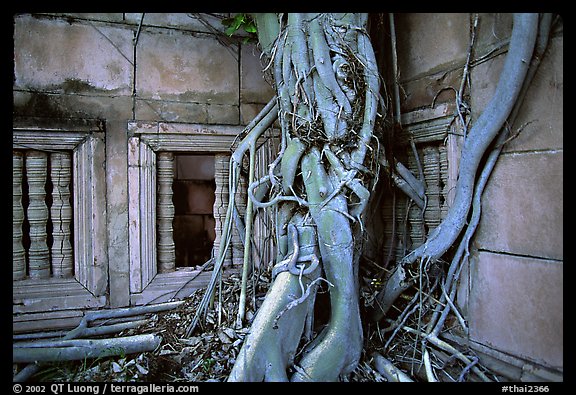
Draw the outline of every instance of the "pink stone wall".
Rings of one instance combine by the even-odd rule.
[[[168,122],[239,126],[247,124],[253,115],[270,100],[275,93],[263,77],[258,52],[253,44],[245,45],[237,41],[225,46],[217,33],[224,30],[216,14],[140,13],[37,13],[14,15],[14,57],[13,114],[16,119],[32,119],[39,125],[50,125],[61,119],[102,119],[105,127],[106,158],[102,165],[106,170],[107,237],[102,237],[101,242],[106,243],[110,291],[108,304],[113,307],[130,305],[130,275],[128,243],[128,140],[130,133],[127,129],[128,121]],[[209,218],[205,222],[210,237],[214,238],[214,221]]]
[[[521,133],[505,147],[484,192],[481,220],[474,241],[477,252],[471,261],[467,307],[471,339],[499,350],[551,368],[563,370],[563,168],[563,38],[561,32],[554,35],[512,130],[516,131],[523,126]],[[485,104],[500,70],[502,61],[501,56],[479,66],[472,74],[473,86],[479,87],[473,109],[477,115]]]
[[[552,35],[549,46],[512,130],[522,129],[520,135],[506,145],[486,188],[482,202],[482,218],[472,243],[470,264],[461,279],[458,303],[469,324],[471,341],[500,353],[513,356],[532,364],[561,372],[563,368],[563,152],[563,32],[561,22]],[[459,86],[469,41],[472,14],[396,14],[400,73],[402,86],[402,104],[404,111],[430,106],[434,97],[442,89]],[[471,96],[472,122],[477,119],[492,96],[499,78],[512,26],[512,14],[480,14],[474,54],[478,57],[493,52],[471,69]],[[435,99],[440,103],[454,100],[454,91],[448,89]]]
[[[249,123],[249,118],[274,95],[273,89],[263,78],[259,52],[254,45],[235,42],[227,45],[200,21],[200,17],[214,25],[216,31],[221,30],[220,19],[204,14],[200,15],[145,13],[143,20],[140,13],[77,14],[17,14],[14,19],[14,113],[19,116],[66,117],[94,117],[156,121],[226,124],[236,125]]]
[[[484,251],[480,251],[476,257],[476,262],[473,266],[471,276],[472,291],[469,302],[469,310],[470,336],[473,340],[507,353],[531,360],[543,365],[562,369],[563,361],[563,266],[555,260],[539,259]]]

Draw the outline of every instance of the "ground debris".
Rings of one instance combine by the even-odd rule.
[[[31,381],[95,381],[133,382],[204,381],[225,381],[234,363],[250,324],[249,319],[243,328],[235,329],[235,319],[238,300],[240,279],[237,274],[232,274],[222,280],[221,295],[216,295],[214,306],[207,314],[190,337],[185,336],[186,329],[192,320],[205,290],[197,290],[180,306],[172,310],[151,315],[144,325],[121,332],[117,336],[125,336],[150,333],[155,333],[162,337],[161,345],[152,352],[82,361],[74,361],[48,364],[32,377]],[[258,277],[258,281],[250,285],[251,291],[255,286],[259,296],[267,290],[271,275],[264,270]],[[252,302],[258,298],[252,298],[247,307],[251,317],[256,309]]]
[[[45,366],[31,379],[45,381],[92,381],[137,382],[223,382],[227,379],[250,327],[251,321],[270,284],[270,270],[263,270],[249,285],[247,309],[247,319],[242,328],[235,328],[239,294],[240,275],[232,274],[222,279],[221,294],[216,294],[213,306],[200,322],[191,336],[186,337],[186,329],[192,320],[203,297],[204,290],[197,290],[175,309],[150,315],[143,325],[120,332],[117,336],[125,336],[149,333],[159,334],[162,338],[160,346],[151,352],[90,360],[53,363]],[[410,371],[411,364],[406,364],[405,355],[417,360],[417,356],[413,355],[414,337],[408,333],[401,331],[393,345],[387,349],[383,345],[392,333],[383,330],[392,320],[383,320],[378,326],[365,321],[366,331],[363,355],[357,368],[346,377],[341,377],[341,381],[358,382],[377,382],[388,381],[376,370],[370,356],[373,350],[385,354],[406,371]],[[361,286],[362,302],[365,306],[370,304],[378,290],[369,280]],[[400,298],[395,305],[395,311],[402,311],[408,302],[406,298]],[[445,359],[441,364],[449,368],[457,362]],[[416,325],[413,319],[405,322],[410,325]],[[451,328],[457,324],[449,320]],[[440,362],[436,353],[432,356]],[[452,376],[459,376],[455,370]],[[453,366],[461,370],[463,366]]]
[[[244,328],[234,329],[236,311],[238,303],[238,285],[240,280],[237,275],[233,274],[222,281],[222,294],[215,297],[214,306],[207,314],[190,337],[186,337],[185,332],[195,313],[202,298],[204,291],[200,290],[194,293],[183,305],[167,314],[161,316],[157,323],[150,330],[161,331],[164,338],[162,349],[173,351],[169,354],[160,355],[161,352],[149,353],[147,357],[155,369],[151,369],[148,379],[162,381],[225,381],[234,363],[248,329],[249,321]],[[257,285],[259,290],[268,287],[270,277],[261,275]],[[254,305],[249,307],[254,310]]]

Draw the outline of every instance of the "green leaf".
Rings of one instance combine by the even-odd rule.
[[[245,24],[244,29],[246,32],[251,33],[256,33],[257,31],[257,29],[255,24],[253,21],[249,21],[249,22]]]
[[[232,26],[230,26],[225,30],[225,34],[229,35],[227,36],[231,36],[238,30]]]
[[[235,16],[232,26],[234,26],[237,31],[243,23],[244,25],[245,19],[245,18],[244,14],[239,14]]]
[[[246,32],[252,34],[256,34],[257,30],[255,23],[249,15],[245,14],[238,14],[233,17],[223,19],[221,22],[224,26],[227,26],[224,33],[231,37],[241,28]]]

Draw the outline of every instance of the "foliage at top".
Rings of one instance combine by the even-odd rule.
[[[224,19],[220,22],[227,27],[224,33],[231,37],[235,35],[239,30],[244,32],[249,35],[244,37],[242,41],[244,43],[253,42],[257,42],[257,28],[254,20],[249,14],[245,14],[241,13],[243,14],[238,14],[232,17]]]

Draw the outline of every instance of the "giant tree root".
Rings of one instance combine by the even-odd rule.
[[[302,291],[299,277],[292,275],[288,270],[278,274],[255,318],[248,333],[227,381],[288,381],[287,370],[293,362],[296,350],[303,331],[308,310],[314,298],[309,298],[287,310],[287,306],[295,300],[302,296]],[[302,276],[302,283],[306,289],[312,283],[312,279]],[[317,278],[319,270],[315,270]]]
[[[319,280],[320,269],[318,265],[318,253],[315,228],[306,223],[301,214],[295,214],[288,226],[291,227],[289,245],[286,249],[287,259],[277,263],[273,272],[277,273],[262,305],[259,309],[247,335],[227,381],[288,381],[287,369],[293,364],[296,350],[305,327],[306,319],[313,307],[316,285]],[[301,270],[297,276],[293,271],[295,268]],[[304,264],[304,260],[313,262],[309,265]]]
[[[361,354],[363,337],[359,311],[359,300],[354,271],[354,243],[351,226],[346,216],[347,204],[345,197],[339,194],[325,204],[324,197],[333,193],[336,175],[329,176],[322,165],[320,151],[314,148],[302,159],[302,172],[310,175],[304,179],[311,214],[317,227],[319,247],[326,277],[334,286],[330,288],[331,316],[328,325],[308,348],[299,364],[299,368],[293,376],[291,381],[337,381],[340,375],[348,374],[356,367]]]
[[[491,143],[495,138],[508,118],[521,91],[534,49],[538,30],[538,14],[514,14],[513,29],[508,52],[494,95],[482,113],[473,126],[464,142],[460,159],[459,172],[454,201],[446,216],[422,245],[403,258],[403,264],[410,264],[419,259],[427,259],[436,260],[446,253],[453,244],[465,226],[470,207],[472,202],[477,171],[484,154]]]
[[[316,257],[330,286],[330,318],[325,328],[304,350],[298,361],[294,355],[302,337],[308,309],[314,303],[312,295],[302,299],[316,279],[308,278],[305,285],[299,285],[302,278],[291,271],[278,274],[253,323],[230,376],[229,381],[289,380],[294,381],[335,381],[354,370],[360,358],[363,340],[359,308],[358,281],[358,265],[361,240],[352,230],[357,225],[362,229],[362,216],[370,195],[368,184],[375,173],[366,166],[368,151],[372,152],[373,132],[377,115],[379,82],[374,53],[366,31],[367,14],[309,14],[291,13],[275,19],[257,15],[257,20],[264,22],[259,27],[267,54],[273,62],[273,71],[279,105],[279,119],[282,131],[282,149],[266,175],[248,187],[248,196],[257,209],[277,206],[276,223],[278,250],[278,262],[289,267],[294,264],[289,248],[294,217],[304,215],[315,232]],[[255,198],[262,185],[269,189],[268,202]],[[295,371],[290,378],[286,371],[291,365]],[[307,243],[300,242],[299,248],[303,250]],[[295,300],[306,300],[295,304]]]

